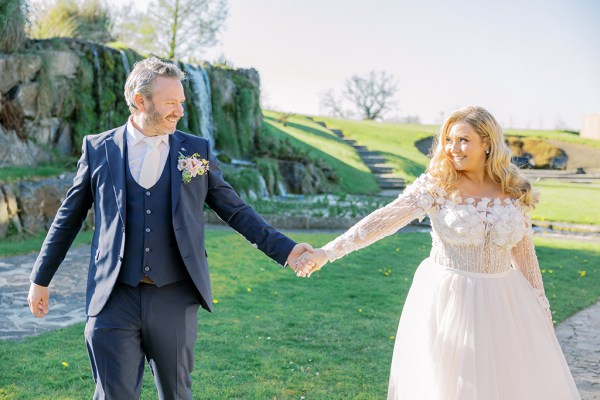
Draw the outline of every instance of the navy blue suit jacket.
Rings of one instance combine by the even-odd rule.
[[[100,134],[86,136],[83,141],[82,153],[74,181],[57,213],[34,265],[30,278],[32,282],[47,287],[81,228],[89,209],[94,205],[95,223],[88,274],[86,297],[86,309],[89,316],[96,316],[105,305],[118,278],[124,255],[125,237],[125,170],[128,166],[124,156],[124,146],[126,125]],[[217,159],[213,155],[206,139],[177,131],[169,136],[171,171],[172,222],[179,250],[188,272],[203,299],[203,308],[212,311],[212,297],[204,234],[204,203],[208,204],[217,214],[224,221],[279,264],[284,265],[289,254],[296,243],[273,228],[237,195],[231,186],[223,179]],[[196,153],[202,158],[209,160],[209,173],[195,177],[188,183],[183,183],[181,173],[176,167],[179,153],[189,156]]]

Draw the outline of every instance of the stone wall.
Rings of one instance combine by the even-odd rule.
[[[0,239],[9,235],[23,233],[33,233],[48,230],[60,205],[64,199],[68,188],[72,185],[73,173],[54,178],[50,178],[37,181],[24,181],[12,184],[0,184]],[[85,223],[85,227],[91,226],[92,221],[90,217]]]

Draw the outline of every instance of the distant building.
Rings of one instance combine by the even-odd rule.
[[[593,139],[600,140],[600,114],[595,114],[584,117],[582,128],[580,133],[580,137]]]

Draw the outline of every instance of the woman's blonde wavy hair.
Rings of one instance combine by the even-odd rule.
[[[517,167],[511,163],[511,151],[506,143],[502,129],[496,120],[487,110],[477,106],[468,106],[455,111],[446,119],[432,145],[430,152],[431,159],[427,167],[427,171],[434,179],[439,187],[452,194],[457,191],[455,186],[458,179],[458,173],[452,164],[445,150],[446,139],[453,124],[460,121],[468,123],[489,147],[489,153],[486,158],[485,167],[486,173],[495,182],[501,185],[503,192],[513,198],[517,198],[522,205],[533,208],[537,202],[537,193],[533,192],[531,184],[528,179],[521,175]]]

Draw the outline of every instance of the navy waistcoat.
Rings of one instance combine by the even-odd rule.
[[[171,205],[171,169],[170,157],[168,157],[162,173],[155,185],[148,189],[143,188],[134,179],[130,171],[128,162],[126,160],[126,214],[125,247],[122,267],[119,276],[119,281],[136,287],[145,274],[154,281],[158,286],[162,286],[189,278],[178,248],[172,224]]]

